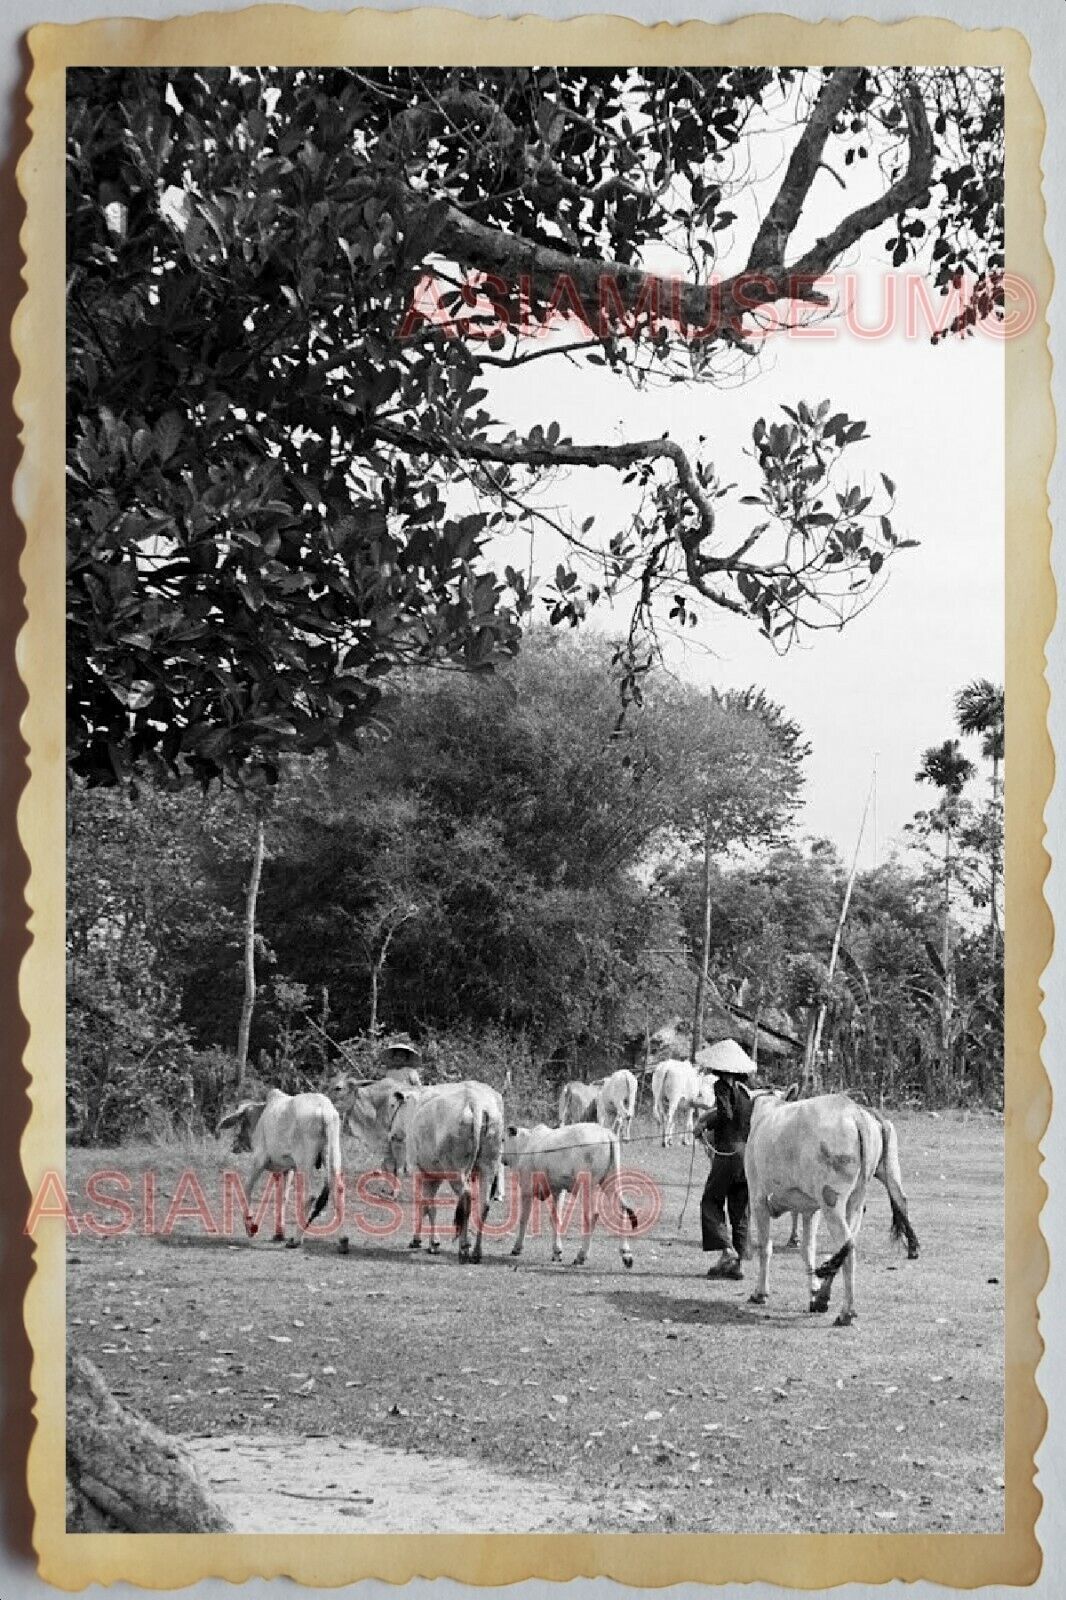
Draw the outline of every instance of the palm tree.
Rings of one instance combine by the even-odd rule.
[[[1000,768],[1005,752],[1005,704],[1003,687],[985,679],[976,679],[956,694],[955,703],[957,724],[963,735],[982,735],[981,754],[992,763],[992,825],[990,831],[990,931],[991,949],[994,957],[998,935],[997,887],[999,875],[1000,830],[998,814],[1000,803]]]
[[[962,754],[958,740],[950,739],[937,746],[928,747],[923,753],[920,767],[915,775],[917,781],[931,783],[943,793],[938,809],[938,824],[945,836],[941,957],[944,975],[941,1044],[946,1067],[949,1049],[954,1002],[952,977],[950,931],[951,886],[953,866],[952,846],[959,815],[959,801],[966,783],[972,778],[976,770],[973,763]]]

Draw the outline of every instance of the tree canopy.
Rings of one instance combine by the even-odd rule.
[[[906,542],[892,525],[893,480],[885,474],[875,495],[847,481],[844,458],[866,427],[821,397],[806,397],[753,430],[758,493],[740,497],[711,436],[697,456],[672,439],[567,438],[551,416],[522,433],[508,419],[508,389],[533,361],[598,366],[605,382],[713,381],[744,367],[768,328],[826,306],[819,279],[867,239],[897,268],[913,264],[943,293],[966,280],[953,332],[1001,310],[1003,254],[1002,87],[991,69],[548,68],[79,70],[68,73],[68,336],[69,742],[74,771],[107,784],[147,769],[161,777],[271,784],[282,756],[355,738],[375,715],[388,674],[410,664],[448,663],[479,671],[517,650],[531,579],[507,544],[519,522],[547,520],[527,491],[557,467],[608,468],[634,485],[638,504],[624,527],[551,522],[568,553],[542,594],[554,622],[576,624],[601,594],[628,592],[635,626],[618,654],[624,693],[638,694],[658,595],[684,623],[696,604],[741,612],[781,649],[809,626],[838,625],[871,597],[884,563]],[[750,177],[753,142],[771,136],[781,154],[777,170],[758,183]]]

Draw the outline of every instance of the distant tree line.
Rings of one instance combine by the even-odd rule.
[[[946,899],[942,812],[917,818],[915,862],[892,860],[858,877],[833,984],[826,968],[846,871],[831,845],[795,838],[807,746],[799,729],[758,690],[721,695],[650,673],[639,705],[620,718],[608,643],[534,630],[516,661],[489,680],[445,672],[413,676],[349,754],[291,758],[268,804],[241,791],[96,787],[71,777],[68,810],[68,1118],[74,1139],[105,1143],[146,1129],[211,1126],[239,1077],[294,1088],[320,1084],[340,1059],[386,1031],[410,1034],[440,1072],[505,1079],[543,1107],[558,1076],[592,1075],[618,1063],[626,1046],[674,1015],[700,1022],[708,991],[803,1039],[813,1009],[826,1008],[820,1078],[890,1101],[997,1101],[1002,1093],[1002,940],[988,937],[989,880],[998,870],[998,773],[985,803],[955,797]],[[262,842],[256,916],[248,921],[248,884]],[[249,1008],[246,975],[249,941],[257,988]],[[237,1061],[242,1008],[246,1011],[247,1060]]]

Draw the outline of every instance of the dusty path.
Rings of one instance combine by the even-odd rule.
[[[377,1446],[364,1440],[231,1435],[184,1439],[212,1494],[238,1533],[319,1533],[342,1532],[407,1533],[553,1533],[587,1531],[595,1509],[548,1482],[519,1478],[464,1461]]]
[[[588,1267],[553,1266],[545,1230],[513,1262],[509,1235],[490,1239],[482,1266],[462,1265],[450,1237],[437,1257],[406,1250],[407,1231],[377,1240],[355,1237],[346,1257],[328,1239],[293,1250],[214,1232],[190,1215],[168,1237],[132,1231],[107,1239],[84,1227],[68,1246],[67,1311],[70,1343],[98,1364],[118,1398],[181,1438],[309,1445],[275,1473],[221,1448],[209,1469],[248,1488],[247,1506],[257,1516],[271,1481],[270,1527],[319,1512],[297,1493],[349,1496],[321,1505],[340,1527],[393,1526],[367,1520],[403,1510],[406,1527],[431,1527],[427,1517],[478,1506],[479,1528],[508,1527],[515,1506],[534,1530],[591,1503],[596,1531],[791,1532],[996,1532],[1003,1526],[1003,1316],[1004,1272],[1002,1123],[989,1117],[900,1115],[898,1122],[904,1176],[923,1253],[913,1263],[890,1238],[888,1198],[874,1183],[861,1241],[858,1323],[844,1330],[810,1314],[798,1252],[776,1253],[770,1305],[749,1306],[750,1282],[708,1283],[698,1237],[702,1156],[682,1229],[677,1225],[690,1167],[689,1151],[633,1141],[624,1159],[659,1182],[664,1209],[652,1233],[635,1238],[633,1272],[623,1272],[611,1235],[596,1236]],[[162,1151],[72,1152],[68,1169],[72,1207],[81,1214],[89,1172],[110,1167],[130,1172],[135,1203],[146,1165],[158,1176],[157,1215],[162,1219],[188,1159],[213,1197],[224,1151],[208,1141],[188,1154]],[[381,1475],[398,1493],[366,1483],[370,1455],[397,1468]],[[340,1512],[357,1490],[376,1497],[364,1516]],[[407,1484],[430,1486],[423,1497],[403,1504]],[[441,1499],[441,1481],[463,1487]]]

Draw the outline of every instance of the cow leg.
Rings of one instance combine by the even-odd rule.
[[[266,1167],[266,1162],[253,1160],[245,1193],[247,1203],[244,1218],[246,1233],[248,1237],[254,1237],[258,1231],[258,1227],[252,1218],[250,1209],[253,1192]]]
[[[853,1241],[852,1247],[845,1258],[842,1268],[843,1290],[843,1301],[841,1309],[835,1320],[835,1326],[848,1326],[853,1322],[857,1314],[855,1309],[854,1300],[856,1260],[856,1248]]]
[[[559,1201],[566,1190],[560,1190],[558,1194],[549,1194],[548,1203],[551,1216],[553,1233],[553,1246],[551,1259],[554,1263],[562,1260],[561,1232],[559,1210]]]
[[[285,1173],[282,1186],[281,1217],[281,1225],[274,1235],[274,1243],[285,1243],[290,1249],[300,1244],[300,1223],[295,1185],[295,1171],[291,1169]],[[293,1233],[286,1235],[286,1212],[290,1214]]]
[[[472,1174],[473,1196],[477,1211],[476,1233],[474,1245],[471,1255],[471,1261],[477,1265],[482,1259],[482,1244],[484,1224],[487,1218],[491,1202],[492,1178],[485,1182],[485,1174]]]
[[[683,1146],[690,1146],[693,1144],[694,1132],[694,1109],[690,1105],[685,1112],[682,1141]]]
[[[857,1314],[855,1307],[855,1288],[857,1241],[864,1213],[863,1196],[857,1189],[850,1200],[847,1209],[846,1219],[851,1239],[851,1247],[842,1265],[843,1299],[841,1310],[835,1320],[835,1326],[848,1326],[853,1322]]]
[[[802,1250],[809,1291],[809,1311],[813,1313],[828,1310],[828,1292],[826,1292],[824,1304],[820,1302],[821,1287],[815,1271],[817,1231],[820,1213],[816,1211],[802,1214]]]
[[[843,1204],[839,1197],[833,1197],[831,1190],[823,1199],[822,1213],[825,1218],[831,1245],[835,1246],[833,1253],[816,1271],[816,1276],[821,1279],[821,1284],[811,1303],[811,1309],[820,1312],[828,1312],[833,1281],[838,1270],[846,1264],[848,1257],[852,1254],[851,1233],[846,1218]]]
[[[417,1181],[423,1176],[419,1174],[416,1178],[415,1232],[409,1248],[416,1249],[421,1248],[423,1216],[428,1215],[429,1221],[429,1250],[433,1255],[439,1252],[440,1244],[436,1234],[436,1198],[440,1182],[430,1180],[423,1183]]]
[[[793,1211],[791,1214],[791,1222],[789,1238],[786,1243],[785,1248],[790,1250],[798,1248],[800,1243],[800,1213]]]
[[[522,1252],[533,1201],[532,1185],[528,1189],[524,1185],[521,1189],[521,1204],[518,1236],[510,1254],[515,1257],[519,1256]]]
[[[461,1215],[461,1222],[459,1226],[458,1251],[461,1260],[466,1261],[470,1258],[469,1219],[471,1203],[470,1179],[464,1178],[451,1184],[457,1195],[457,1213]]]
[[[588,1187],[583,1195],[582,1214],[583,1227],[581,1244],[573,1264],[582,1266],[587,1260],[592,1235],[598,1220],[598,1206],[599,1184]]]
[[[770,1260],[772,1253],[771,1215],[765,1198],[761,1197],[750,1205],[750,1223],[759,1259],[759,1275],[756,1289],[749,1298],[751,1304],[766,1304],[769,1292]]]

